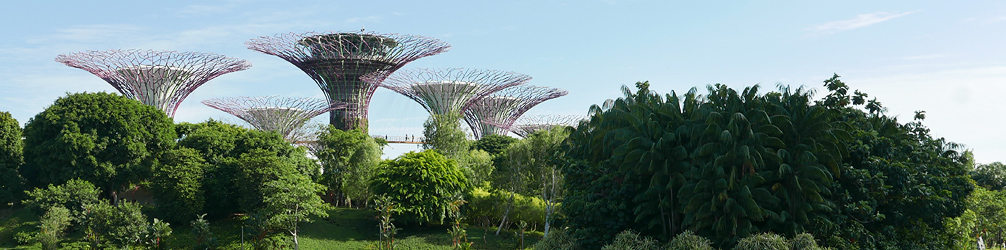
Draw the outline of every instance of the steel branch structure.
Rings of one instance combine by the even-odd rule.
[[[490,134],[504,135],[518,118],[531,108],[545,101],[567,95],[568,91],[556,88],[540,87],[528,85],[518,85],[513,87],[507,88],[486,96],[477,100],[464,111],[465,120],[470,127],[473,134],[477,139]]]
[[[250,124],[258,130],[277,132],[289,141],[296,142],[299,138],[292,137],[294,131],[300,128],[309,120],[321,114],[348,106],[343,103],[334,104],[323,99],[307,98],[285,98],[272,96],[270,97],[245,97],[217,98],[201,101],[206,105],[234,115]]]
[[[125,96],[155,107],[164,111],[169,117],[173,117],[180,103],[193,91],[206,82],[221,75],[250,68],[251,64],[243,60],[209,53],[184,52],[149,50],[110,50],[106,51],[90,51],[59,55],[55,60],[69,66],[85,70],[103,79]]]
[[[523,116],[518,119],[513,126],[510,126],[508,130],[522,137],[526,137],[531,134],[538,131],[551,129],[560,126],[576,126],[578,122],[582,120],[584,117],[573,115],[533,115],[531,116]],[[492,123],[491,124],[497,127],[504,127],[504,124]]]
[[[499,90],[517,85],[523,84],[531,79],[531,77],[520,73],[491,70],[465,69],[459,68],[448,68],[446,69],[422,69],[404,70],[387,77],[382,86],[406,96],[416,101],[432,114],[436,115],[452,113],[460,113],[476,100]],[[374,78],[376,74],[364,76],[364,80],[372,82],[379,80]]]
[[[372,95],[386,77],[406,64],[420,58],[448,51],[451,45],[436,39],[418,36],[390,34],[366,33],[362,32],[340,33],[286,33],[273,36],[262,36],[246,42],[247,48],[279,57],[293,64],[309,75],[319,86],[330,102],[344,102],[348,104],[346,108],[331,111],[330,123],[340,129],[347,130],[355,128],[367,130],[367,118],[369,105]],[[368,74],[375,74],[370,82],[362,81],[361,77]]]

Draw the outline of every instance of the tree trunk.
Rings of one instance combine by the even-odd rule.
[[[502,227],[506,221],[508,217],[509,212],[512,206],[514,199],[514,192],[511,192],[511,195],[509,201],[503,217],[497,229],[496,234],[498,236],[500,232]]]

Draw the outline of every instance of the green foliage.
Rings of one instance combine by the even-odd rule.
[[[492,135],[487,135],[474,142],[472,146],[475,149],[481,150],[486,152],[493,156],[495,156],[501,153],[512,144],[517,142],[518,139],[505,135],[501,135],[491,134]]]
[[[501,221],[512,194],[514,201],[507,220],[512,223],[522,221],[526,222],[531,229],[544,229],[545,219],[545,202],[538,197],[530,196],[526,196],[502,190],[494,189],[487,191],[483,188],[474,188],[465,195],[470,202],[464,207],[464,212],[470,224],[485,224]]]
[[[198,216],[195,220],[191,221],[190,224],[192,228],[192,234],[195,238],[195,249],[216,249],[219,245],[217,239],[210,230],[210,225],[208,221],[203,218],[207,215],[203,214]]]
[[[265,222],[270,228],[288,231],[293,238],[295,249],[299,249],[298,235],[299,223],[304,222],[312,222],[311,217],[327,217],[329,205],[317,195],[324,191],[324,186],[313,182],[305,175],[297,173],[281,175],[276,179],[264,183],[262,190],[264,206],[257,212],[267,218]]]
[[[157,210],[167,221],[178,224],[190,220],[198,214],[202,212],[205,201],[205,196],[202,186],[205,166],[205,162],[196,150],[188,148],[181,147],[176,149],[168,150],[161,155],[158,166],[154,171],[150,186],[158,202]]]
[[[660,244],[655,240],[649,237],[641,236],[637,233],[630,230],[626,230],[616,235],[613,242],[601,248],[603,250],[657,250],[661,249]]]
[[[789,250],[818,250],[822,248],[820,248],[812,235],[808,233],[801,233],[792,238],[789,242]]]
[[[989,164],[982,164],[975,166],[975,168],[970,170],[969,174],[976,184],[989,190],[1006,190],[1006,166],[1000,162],[994,162]]]
[[[465,192],[469,187],[469,183],[454,161],[450,160],[433,150],[427,150],[419,153],[410,152],[393,160],[384,161],[378,169],[371,186],[375,194],[388,196],[400,206],[400,221],[406,224],[426,224],[432,222],[441,224],[447,213],[451,197],[459,193]]]
[[[964,212],[966,198],[973,188],[968,172],[968,157],[961,150],[961,145],[930,136],[928,128],[922,125],[924,112],[917,112],[914,121],[902,124],[895,118],[883,114],[885,108],[875,99],[866,102],[866,94],[856,91],[852,97],[848,95],[848,86],[841,82],[837,75],[825,81],[825,85],[832,92],[824,98],[823,104],[838,103],[828,107],[841,113],[839,120],[845,123],[850,138],[845,138],[849,156],[843,162],[840,175],[836,175],[837,184],[830,187],[836,211],[815,220],[811,232],[823,239],[823,245],[846,249],[851,248],[850,243],[861,249],[880,249],[889,248],[912,249],[945,249],[951,246],[951,234],[944,230],[944,218],[958,216]],[[858,109],[857,105],[864,105],[865,111]],[[852,106],[842,100],[852,100]]]
[[[737,245],[732,249],[736,250],[790,250],[786,239],[781,236],[771,233],[759,233],[751,235],[740,240]]]
[[[166,238],[170,236],[172,232],[172,230],[169,223],[160,220],[154,217],[152,224],[148,225],[147,231],[145,236],[145,240],[143,245],[150,249],[166,249],[167,247],[165,242]]]
[[[642,234],[664,240],[684,230],[691,230],[712,240],[716,246],[729,247],[753,232],[770,231],[790,235],[814,231],[830,246],[840,247],[930,249],[944,249],[950,237],[941,231],[941,217],[959,215],[963,209],[962,199],[971,190],[964,167],[965,157],[957,151],[959,145],[931,137],[921,121],[899,124],[896,119],[883,115],[884,109],[876,99],[867,101],[866,94],[857,91],[850,96],[847,86],[835,77],[825,82],[830,92],[821,102],[813,102],[810,91],[782,87],[777,91],[759,95],[758,85],[739,91],[720,85],[709,86],[707,95],[698,95],[694,89],[680,96],[675,93],[659,95],[650,91],[648,83],[637,83],[638,92],[623,88],[625,96],[605,105],[591,107],[591,118],[570,135],[569,164],[564,168],[567,193],[562,207],[573,235],[581,246],[592,248],[610,240],[609,236],[626,229],[638,230]],[[866,112],[851,106],[864,104]]]
[[[44,189],[37,188],[32,191],[25,191],[29,199],[22,201],[26,206],[39,214],[44,213],[48,208],[55,207],[62,207],[77,212],[83,211],[85,207],[88,207],[98,203],[101,190],[89,182],[77,179],[73,179],[63,184],[56,186],[49,184],[48,188]]]
[[[977,237],[981,236],[987,245],[1004,242],[1002,236],[1006,231],[1006,191],[1000,190],[995,190],[991,191],[981,187],[975,189],[967,199],[967,209],[961,216],[954,218],[946,218],[946,230],[950,232],[953,236],[953,245],[954,249],[969,249],[977,244]]]
[[[469,151],[471,142],[467,139],[460,122],[462,115],[458,113],[451,113],[447,114],[432,114],[424,124],[424,129],[423,148],[436,150],[448,158],[456,160]]]
[[[180,139],[177,144],[185,148],[195,149],[205,162],[203,166],[201,186],[205,202],[202,210],[195,210],[180,221],[190,220],[195,215],[205,212],[212,218],[221,218],[240,211],[253,211],[262,196],[252,184],[246,183],[242,176],[246,177],[256,171],[261,172],[266,170],[251,170],[246,164],[268,165],[266,169],[274,169],[276,164],[282,165],[284,170],[303,173],[311,172],[313,161],[307,158],[304,150],[293,146],[276,133],[258,131],[210,120],[205,122],[196,124],[184,123],[178,125],[176,131]],[[195,164],[195,157],[185,152],[184,162]],[[188,186],[190,191],[195,191],[194,186]],[[260,186],[264,180],[257,180]],[[196,177],[197,176],[188,174],[186,176]]]
[[[538,250],[572,250],[579,249],[577,246],[575,241],[569,236],[568,230],[562,229],[555,229],[546,236],[536,243],[532,248]]]
[[[70,210],[64,207],[59,206],[49,207],[47,212],[40,218],[39,233],[36,237],[42,245],[44,249],[58,249],[59,243],[65,234],[66,230],[71,224],[73,217]]]
[[[6,112],[0,112],[0,205],[15,202],[23,198],[22,192],[24,189],[24,182],[18,171],[23,162],[23,150],[22,131],[20,125],[17,120],[12,117],[10,113]]]
[[[493,164],[493,159],[488,152],[476,149],[468,152],[457,160],[459,166],[468,178],[469,182],[470,183],[476,186],[489,186],[490,179],[495,168]]]
[[[376,248],[379,250],[392,250],[396,247],[395,239],[395,235],[400,229],[393,224],[394,219],[392,218],[393,214],[398,213],[398,206],[386,196],[378,196],[374,201],[374,209],[378,211],[379,225],[378,223],[379,233],[379,241]]]
[[[690,230],[686,230],[679,234],[672,239],[669,243],[666,248],[668,250],[715,250],[711,245],[712,243],[709,239],[696,235]]]
[[[118,190],[131,182],[137,182],[149,177],[153,161],[161,151],[173,147],[175,140],[172,121],[163,111],[119,95],[106,93],[78,93],[59,98],[45,110],[29,120],[24,129],[25,142],[24,147],[25,164],[21,172],[25,179],[36,186],[48,184],[60,184],[73,179],[86,180],[107,191]]]
[[[269,187],[265,184],[285,179],[288,183],[290,178],[307,177],[299,173],[294,165],[286,158],[276,155],[275,152],[259,149],[253,149],[248,153],[244,154],[238,159],[236,163],[239,169],[239,173],[236,182],[239,196],[238,199],[241,209],[247,212],[254,212],[267,205],[264,201],[274,195],[269,191],[277,191],[268,189]]]
[[[116,206],[103,202],[99,202],[94,204],[89,205],[78,219],[81,223],[86,228],[85,232],[86,236],[92,244],[92,246],[96,246],[100,243],[107,242],[120,247],[125,247],[138,246],[144,243],[145,238],[148,231],[147,218],[142,213],[138,204],[130,202],[124,202]]]
[[[370,196],[368,185],[373,176],[374,170],[380,163],[381,148],[372,137],[361,130],[342,131],[333,126],[329,126],[318,135],[318,145],[321,149],[316,154],[324,169],[320,182],[327,187],[329,197],[339,196],[336,201],[342,202],[348,198],[355,200],[367,200]]]

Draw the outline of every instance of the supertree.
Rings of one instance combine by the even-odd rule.
[[[522,116],[511,126],[507,130],[516,134],[521,137],[525,137],[538,131],[551,129],[560,126],[576,126],[578,122],[582,120],[583,116],[569,115],[530,115],[528,116]],[[505,125],[493,122],[489,122],[496,127],[504,127]]]
[[[500,135],[505,135],[515,121],[531,108],[545,101],[567,95],[568,91],[556,88],[540,87],[528,85],[517,85],[491,94],[477,100],[464,111],[465,120],[468,124],[473,134],[477,139],[487,135],[495,134]]]
[[[344,103],[333,103],[322,99],[310,98],[289,98],[270,96],[268,97],[241,97],[217,98],[201,101],[206,105],[231,114],[247,122],[257,129],[264,131],[276,131],[290,142],[298,142],[301,138],[293,132],[301,127],[312,118],[329,111],[347,107]]]
[[[85,70],[101,78],[110,84],[126,97],[138,100],[145,104],[157,107],[172,117],[180,104],[191,92],[208,81],[221,75],[250,68],[251,64],[244,60],[206,53],[131,49],[125,50],[89,51],[58,55],[55,60],[66,65]]]
[[[409,63],[420,58],[448,51],[451,45],[436,39],[418,36],[391,34],[381,34],[361,31],[338,33],[286,33],[273,36],[262,36],[246,42],[247,48],[279,57],[293,64],[309,75],[319,86],[329,101],[348,103],[346,108],[331,111],[330,123],[340,129],[347,130],[358,128],[367,130],[367,119],[369,104],[373,94],[387,76]],[[361,80],[361,76],[374,73],[370,82]]]
[[[439,115],[451,113],[459,113],[475,100],[505,88],[525,83],[532,77],[519,73],[493,70],[488,70],[453,68],[445,69],[420,69],[402,70],[386,78],[382,86],[406,96],[414,100],[424,107],[427,111],[434,115]],[[375,79],[376,73],[364,77],[364,80],[372,82],[380,79]]]

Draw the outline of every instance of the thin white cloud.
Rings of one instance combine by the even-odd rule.
[[[818,34],[828,34],[855,29],[866,27],[910,14],[916,11],[912,11],[910,12],[895,13],[883,12],[878,12],[858,15],[853,19],[834,21],[811,27],[807,29],[813,33]]]

